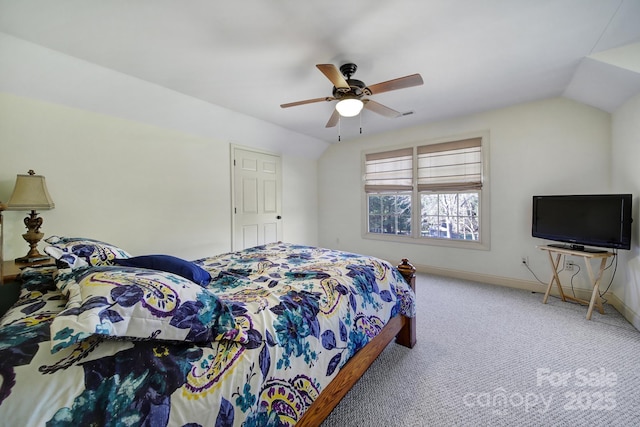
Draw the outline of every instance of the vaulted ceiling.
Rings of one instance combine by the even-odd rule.
[[[359,67],[354,77],[370,85],[419,72],[424,81],[424,85],[373,95],[369,98],[407,115],[389,119],[366,109],[359,117],[341,119],[339,129],[345,139],[359,136],[359,127],[368,135],[549,97],[565,96],[610,112],[634,94],[640,93],[640,0],[427,0],[277,1],[143,0],[115,1],[93,0],[0,0],[0,32],[167,88],[325,141],[335,142],[339,128],[325,128],[336,102],[321,102],[283,109],[279,104],[332,95],[332,84],[314,65],[327,63],[339,66],[350,61]]]

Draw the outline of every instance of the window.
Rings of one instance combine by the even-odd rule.
[[[399,150],[367,154],[365,165],[365,190],[368,194],[367,201],[367,229],[369,233],[399,235],[411,235],[412,215],[413,167],[413,147]]]
[[[369,205],[368,222],[368,228],[369,232],[374,233],[402,235],[411,235],[411,194],[392,193],[388,194],[369,194],[368,201]]]
[[[476,191],[469,193],[430,193],[420,195],[422,208],[421,217],[421,237],[427,237],[466,240],[479,240],[478,203],[479,195]]]
[[[483,188],[486,177],[486,142],[482,136],[458,140],[418,145],[407,148],[364,154],[364,168],[366,207],[365,237],[468,247],[472,246],[488,248],[488,218],[484,218],[489,212],[485,209],[488,190]]]

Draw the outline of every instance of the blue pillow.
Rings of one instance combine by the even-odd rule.
[[[211,281],[211,277],[210,273],[194,263],[169,255],[147,255],[123,259],[113,259],[114,264],[122,266],[144,268],[176,274],[202,286],[206,286]]]

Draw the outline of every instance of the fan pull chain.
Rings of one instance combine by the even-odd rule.
[[[339,117],[338,120],[338,142],[341,142],[341,117]]]
[[[360,133],[361,135],[362,133],[362,113],[360,113],[359,115],[360,125],[360,129],[359,127]]]

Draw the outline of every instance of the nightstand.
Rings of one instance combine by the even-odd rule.
[[[20,291],[20,283],[19,276],[22,270],[26,267],[55,265],[55,260],[51,258],[47,260],[33,263],[17,263],[13,260],[9,261],[4,261],[2,267],[2,285],[0,285],[0,317],[17,301]]]

